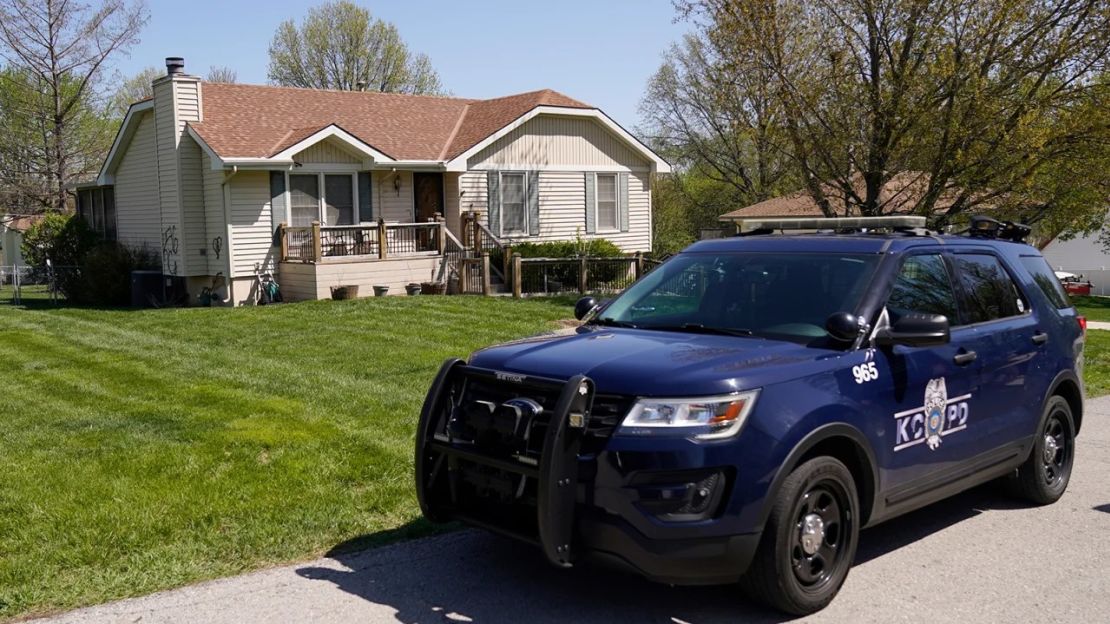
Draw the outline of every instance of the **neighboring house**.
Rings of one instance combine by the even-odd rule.
[[[1110,294],[1110,257],[1099,240],[1099,233],[1093,233],[1087,236],[1079,236],[1069,240],[1053,240],[1042,249],[1042,254],[1054,270],[1081,275],[1092,282],[1092,294],[1101,295]]]
[[[182,59],[167,59],[168,75],[153,82],[153,98],[131,106],[95,184],[78,187],[79,210],[97,229],[130,245],[148,245],[161,254],[163,272],[195,294],[204,286],[227,281],[217,294],[234,304],[252,301],[256,269],[275,273],[287,297],[306,299],[325,297],[331,285],[358,284],[365,295],[373,284],[389,285],[396,294],[404,283],[443,279],[445,258],[475,239],[461,230],[471,217],[482,225],[482,247],[525,241],[607,238],[629,252],[651,250],[651,174],[670,171],[667,163],[596,108],[549,90],[487,100],[209,83],[185,74]]]
[[[24,265],[24,259],[22,253],[22,234],[33,225],[41,220],[42,216],[30,216],[0,215],[0,267],[11,267]]]

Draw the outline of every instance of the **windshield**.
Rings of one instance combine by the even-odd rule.
[[[759,336],[791,340],[807,344],[826,341],[825,322],[829,316],[838,311],[856,312],[880,258],[878,254],[760,252],[756,253],[682,254],[663,264],[627,290],[604,309],[594,322],[601,324],[633,326],[648,329]]]

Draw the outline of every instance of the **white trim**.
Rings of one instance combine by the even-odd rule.
[[[593,172],[594,180],[594,203],[593,207],[595,228],[594,234],[606,234],[621,233],[620,224],[620,202],[619,173],[613,172]],[[600,197],[598,179],[599,175],[608,175],[613,177],[614,181],[614,214],[615,228],[609,229],[602,229],[600,223],[600,216],[599,209]]]
[[[302,170],[287,171],[285,175],[286,184],[285,193],[285,202],[287,219],[286,223],[291,224],[292,211],[291,198],[291,176],[310,176],[315,175],[317,179],[317,220],[323,226],[336,226],[341,224],[330,224],[326,222],[326,176],[341,176],[345,175],[351,178],[352,202],[352,224],[343,226],[352,226],[364,223],[360,219],[358,196],[358,172],[341,172],[318,169],[306,169]]]
[[[333,138],[345,144],[359,154],[376,162],[394,163],[394,159],[374,148],[335,124],[331,124],[317,132],[274,155],[270,159],[279,160],[287,160],[292,159],[294,155],[323,140]]]
[[[124,144],[129,142],[137,130],[137,126],[133,127],[138,114],[154,108],[154,100],[150,99],[133,104],[129,108],[98,174],[96,182],[100,186],[113,184],[114,180],[108,171],[113,171],[117,164],[116,160],[122,158],[123,154],[120,149]]]
[[[625,130],[618,124],[598,109],[582,109],[551,106],[537,106],[496,132],[488,136],[470,148],[446,163],[447,171],[467,171],[466,161],[499,139],[541,114],[593,118],[651,163],[650,171],[654,173],[667,173],[671,171],[670,165],[653,151]]]
[[[505,170],[551,172],[594,172],[609,173],[613,172],[636,173],[650,172],[651,168],[647,166],[636,166],[632,167],[619,165],[560,165],[538,164],[506,164],[482,163],[472,167],[467,171],[482,171]]]

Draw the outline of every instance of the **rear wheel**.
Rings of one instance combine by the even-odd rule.
[[[1067,489],[1074,459],[1075,437],[1074,422],[1070,406],[1066,400],[1054,395],[1048,402],[1043,424],[1036,437],[1031,455],[1019,469],[1014,482],[1014,490],[1017,495],[1037,504],[1050,504],[1058,500]]]
[[[849,470],[837,458],[817,457],[804,463],[790,474],[780,488],[754,559],[741,584],[750,597],[792,614],[803,615],[820,610],[832,601],[846,578],[856,551],[859,527],[859,504],[856,486]]]

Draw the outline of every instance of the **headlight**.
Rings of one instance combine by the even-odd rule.
[[[631,436],[684,437],[702,440],[715,440],[735,436],[742,428],[758,396],[758,389],[738,394],[709,397],[666,399],[639,399],[625,417],[617,433]]]

